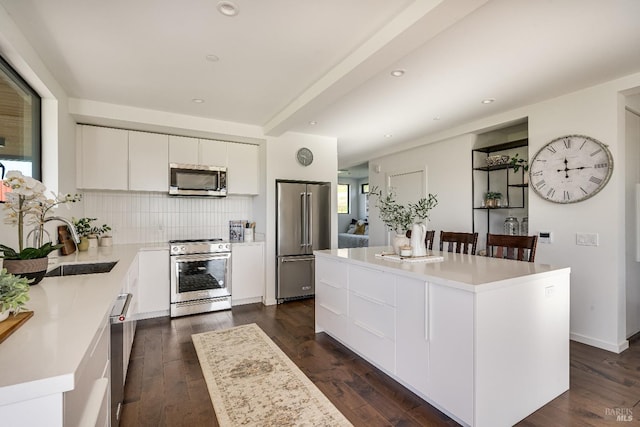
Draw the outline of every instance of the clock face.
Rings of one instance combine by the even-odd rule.
[[[584,135],[569,135],[552,140],[538,151],[530,163],[529,168],[531,186],[536,193],[543,198],[552,202],[565,204],[578,202],[589,198],[598,193],[607,183],[613,171],[613,159],[608,147],[595,139]]]
[[[310,149],[306,148],[303,147],[297,151],[297,159],[300,164],[304,166],[309,166],[313,161],[313,154]]]

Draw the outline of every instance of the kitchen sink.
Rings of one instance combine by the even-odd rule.
[[[75,275],[79,275],[101,273],[105,273],[111,271],[114,266],[116,265],[117,261],[113,262],[86,263],[80,264],[71,264],[61,265],[53,269],[45,274],[45,277],[53,277]]]

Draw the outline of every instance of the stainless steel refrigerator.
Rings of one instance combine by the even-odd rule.
[[[330,232],[331,216],[331,188],[330,183],[307,182],[278,180],[276,184],[277,188],[276,197],[276,234],[277,238],[276,249],[277,272],[276,282],[277,288],[276,297],[279,303],[287,300],[313,296],[315,292],[314,261],[313,250],[330,249],[331,236]]]

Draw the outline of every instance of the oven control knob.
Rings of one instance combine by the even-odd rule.
[[[186,251],[186,247],[185,246],[181,246],[180,249],[183,253],[184,252]]]

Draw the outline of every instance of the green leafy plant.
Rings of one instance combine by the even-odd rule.
[[[518,153],[517,153],[512,157],[511,156],[510,161],[509,163],[513,168],[514,173],[517,172],[521,167],[525,172],[528,171],[529,166],[528,163],[528,159],[520,158]]]
[[[106,224],[104,224],[100,227],[92,225],[92,222],[97,220],[97,218],[90,218],[84,217],[79,219],[73,218],[72,219],[73,224],[77,232],[80,237],[86,237],[92,235],[98,236],[102,234],[106,233],[111,230],[111,227]]]
[[[405,231],[410,229],[416,218],[423,220],[429,218],[429,211],[438,205],[437,195],[429,194],[427,198],[421,198],[415,203],[410,203],[405,206],[398,203],[395,199],[395,195],[391,192],[384,196],[381,190],[376,187],[372,187],[369,192],[369,196],[373,195],[377,198],[375,206],[379,209],[379,214],[380,218],[387,227],[397,233],[404,234]]]
[[[488,200],[492,200],[501,199],[502,197],[502,193],[498,192],[488,192],[486,193],[485,194],[485,199]]]
[[[6,269],[2,269],[0,272],[0,312],[3,312],[7,310],[12,310],[14,315],[18,314],[29,299],[29,282],[34,280],[32,278],[31,280],[8,273]]]

